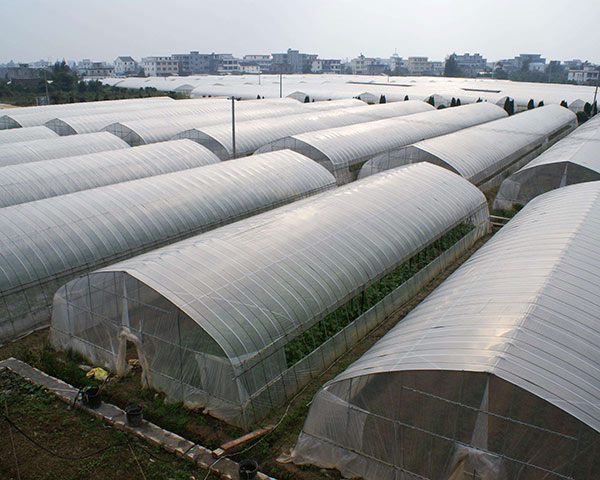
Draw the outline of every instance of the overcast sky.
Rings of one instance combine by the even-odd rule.
[[[600,63],[599,34],[600,0],[447,0],[310,0],[300,1],[278,0],[99,0],[0,0],[0,62],[63,58],[72,59],[112,60],[119,55],[130,55],[139,60],[142,56],[184,53],[190,51],[232,53],[237,57],[245,54],[281,52],[290,47],[309,53],[318,53],[321,58],[352,58],[363,52],[366,56],[389,57],[396,49],[400,56],[422,55],[440,61],[449,53],[478,52],[490,60],[512,57],[520,53],[541,53],[550,60],[580,58]]]

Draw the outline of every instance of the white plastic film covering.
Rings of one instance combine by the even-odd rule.
[[[410,163],[425,161],[437,164],[457,173],[477,185],[487,184],[499,173],[508,168],[517,168],[558,140],[576,126],[576,116],[567,109],[556,105],[548,105],[487,123],[416,143],[403,149],[377,156],[364,165],[359,175],[361,177],[387,169]]]
[[[451,478],[446,469],[452,456],[462,457],[481,477],[493,480],[525,480],[541,478],[591,480],[600,476],[600,457],[596,454],[600,443],[600,303],[600,181],[561,188],[534,199],[528,205],[406,317],[355,362],[316,393],[292,458],[297,462],[339,468],[346,477],[363,476],[367,479],[425,478]],[[473,463],[487,458],[492,462],[478,468]]]
[[[324,169],[298,154],[289,151],[270,154],[130,181],[4,208],[0,217],[0,292],[3,301],[0,305],[0,341],[23,334],[48,323],[52,296],[58,287],[76,276],[108,264],[281,205],[334,187],[333,177]]]
[[[107,132],[98,132],[89,134],[66,137],[59,137],[18,142],[0,145],[0,167],[11,165],[24,164],[30,162],[36,162],[71,156],[129,148],[128,144],[119,138]]]
[[[216,417],[245,427],[258,420],[283,399],[271,382],[287,369],[285,345],[460,223],[469,223],[487,230],[488,214],[484,195],[464,179],[436,166],[425,163],[391,171],[236,223],[111,266],[70,282],[56,294],[52,322],[52,342],[63,348],[74,348],[92,360],[118,370],[123,335],[135,339],[140,354],[151,367],[148,373],[151,384],[165,391],[172,400],[205,407]],[[138,319],[156,317],[156,324],[147,329]],[[202,372],[215,372],[209,381]]]
[[[0,130],[0,145],[8,144],[9,143],[22,142],[34,140],[55,138],[58,136],[55,132],[44,126],[35,126],[37,127],[33,127],[5,130]]]
[[[172,117],[168,116],[128,121],[122,121],[105,126],[105,130],[121,138],[132,146],[147,144],[164,141],[171,139],[179,133],[192,128],[228,122],[230,129],[232,116],[231,107],[232,101],[218,100],[219,108],[202,113]],[[277,117],[298,114],[308,110],[308,107],[293,100],[281,101],[267,100],[256,100],[252,101],[235,101],[235,113],[236,121],[241,121],[267,117]],[[193,100],[202,102],[206,100]]]
[[[220,161],[212,152],[190,140],[178,140],[130,148],[28,163],[8,166],[0,168],[0,208],[23,203],[147,177],[155,176],[216,163]]]
[[[503,181],[494,202],[494,208],[511,210],[516,204],[524,205],[533,198],[543,193],[563,186],[585,182],[600,180],[600,116],[596,116],[532,161]]]
[[[503,109],[491,104],[482,102],[457,107],[414,114],[399,118],[394,118],[294,135],[276,141],[264,149],[289,148],[305,155],[321,164],[334,174],[339,185],[355,179],[361,166],[370,159],[384,152],[395,150],[418,141],[456,131],[470,126],[504,117],[508,114]]]
[[[152,105],[142,109],[134,109],[122,110],[93,115],[88,113],[83,115],[54,118],[44,124],[61,135],[72,135],[100,131],[111,125],[126,122],[132,122],[135,127],[136,122],[152,119],[166,126],[171,122],[180,122],[195,119],[201,124],[205,122],[219,122],[231,117],[231,101],[224,99],[198,99],[194,100],[181,100],[164,104]],[[236,102],[236,106],[240,105],[240,110],[247,112],[271,110],[274,116],[280,114],[279,112],[292,113],[306,109],[298,102],[287,100],[254,100],[243,102]]]
[[[39,126],[58,116],[62,117],[84,115],[93,115],[118,111],[124,111],[152,107],[162,104],[169,104],[175,101],[168,97],[150,97],[148,98],[130,99],[94,102],[72,103],[66,104],[16,108],[0,112],[0,130],[33,126]]]
[[[340,126],[362,123],[385,118],[392,118],[432,110],[432,107],[424,102],[416,101],[410,101],[370,106],[363,106],[299,114],[276,118],[264,118],[259,120],[240,122],[235,128],[236,148],[236,156],[244,156],[254,152],[261,153],[271,151],[270,142],[290,135]],[[209,148],[223,160],[233,158],[232,123],[223,123],[202,128],[196,128],[181,133],[173,138],[189,138]],[[265,149],[259,148],[266,144]]]

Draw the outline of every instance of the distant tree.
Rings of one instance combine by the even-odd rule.
[[[386,103],[386,99],[385,95],[382,94],[380,97],[379,102],[380,104],[384,104]]]
[[[535,104],[533,99],[530,99],[527,105],[527,110],[530,110],[535,108]]]
[[[452,53],[448,58],[445,63],[444,70],[444,76],[451,77],[459,77],[464,75],[458,64],[456,60],[456,53]]]

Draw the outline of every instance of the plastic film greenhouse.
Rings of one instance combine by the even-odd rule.
[[[600,478],[600,248],[600,182],[593,182],[557,189],[533,200],[417,307],[360,358],[316,393],[292,457],[295,462],[339,469],[345,477],[359,476],[369,480],[426,479],[529,480],[592,480]]]
[[[146,98],[119,100],[96,102],[89,102],[55,105],[16,108],[11,110],[0,116],[0,130],[34,126],[40,126],[58,116],[94,115],[112,112],[133,110],[134,109],[144,109],[148,107],[153,107],[164,104],[170,104],[176,101],[168,97],[153,97]]]
[[[56,138],[57,134],[44,126],[33,127],[5,130],[0,130],[0,145],[18,142],[24,142],[34,140]]]
[[[555,105],[549,105],[438,137],[421,141],[405,148],[381,154],[368,161],[362,168],[359,174],[359,178],[405,164],[427,161],[447,168],[486,190],[500,183],[503,172],[517,169],[539,154],[568,133],[576,126],[576,116],[565,108]]]
[[[84,154],[129,148],[129,145],[119,138],[107,132],[98,132],[89,134],[28,141],[18,142],[0,145],[0,167],[52,159]]]
[[[297,115],[289,115],[277,118],[264,118],[259,120],[240,122],[236,127],[236,157],[251,154],[264,145],[273,141],[290,135],[329,128],[367,122],[385,118],[399,117],[425,111],[431,110],[431,106],[423,102],[417,101],[410,101],[370,106],[364,106],[306,113]],[[201,144],[210,149],[223,160],[233,158],[233,147],[231,122],[199,128],[195,128],[178,134],[173,138],[188,138]]]
[[[189,140],[179,140],[123,149],[15,165],[0,168],[0,208],[99,187],[203,166],[221,162],[215,155],[200,145]]]
[[[507,116],[503,109],[488,103],[477,103],[441,110],[433,110],[398,118],[388,119],[306,133],[280,139],[260,148],[259,152],[288,148],[307,156],[327,168],[336,178],[338,185],[355,180],[362,165],[375,156],[384,152],[394,150],[424,139],[446,134],[471,126]]]
[[[52,297],[60,286],[78,275],[190,236],[279,206],[334,187],[333,177],[322,167],[294,152],[284,151],[111,185],[4,208],[0,219],[0,342],[29,332],[34,329],[48,324]]]
[[[134,146],[164,141],[171,139],[177,134],[195,127],[218,124],[226,122],[231,132],[231,125],[232,115],[230,101],[215,111],[207,112],[202,115],[195,114],[191,115],[180,115],[175,117],[167,116],[128,121],[119,121],[106,126],[105,130],[125,140],[129,145]],[[269,117],[278,117],[304,113],[308,108],[294,100],[288,100],[284,102],[256,101],[235,102],[235,115],[236,121],[241,121]]]
[[[494,208],[510,210],[516,206],[525,204],[534,197],[553,189],[568,185],[591,181],[600,180],[600,117],[594,117],[551,148],[503,181],[494,202]]]
[[[207,412],[230,423],[246,427],[259,420],[335,360],[457,258],[488,230],[488,213],[484,195],[464,179],[437,166],[423,163],[391,171],[210,232],[73,280],[57,292],[54,302],[51,336],[56,347],[74,349],[92,361],[121,374],[127,369],[123,359],[127,341],[133,342],[144,370],[143,382],[166,393],[170,400],[205,408]]]

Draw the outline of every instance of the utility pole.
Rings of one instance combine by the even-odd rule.
[[[46,95],[46,105],[49,105],[49,99],[48,86],[48,82],[46,76],[46,70],[45,68],[43,69],[44,73],[44,80]]]
[[[282,77],[283,63],[280,63],[280,71],[279,80],[280,88],[280,98],[282,98]]]
[[[234,160],[236,157],[236,149],[235,128],[235,97],[233,96],[231,97],[232,103],[232,138],[233,156]]]

